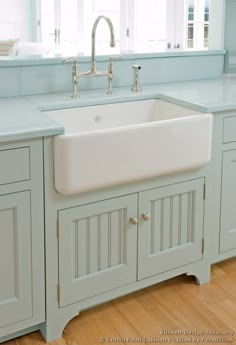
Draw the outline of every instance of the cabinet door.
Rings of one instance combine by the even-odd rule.
[[[220,242],[220,253],[232,249],[236,249],[236,150],[232,150],[223,153],[222,183],[221,206],[221,219]]]
[[[64,306],[130,283],[136,281],[137,233],[137,225],[132,225],[129,219],[137,217],[137,194],[127,196],[81,206],[65,210],[59,211],[59,266],[60,306]]]
[[[198,260],[202,258],[203,217],[203,208],[204,202],[203,198],[204,182],[204,178],[168,186],[140,193],[139,205],[140,219],[138,235],[138,277],[141,279],[167,271]],[[144,220],[142,214],[149,214],[150,220]]]
[[[32,317],[32,302],[31,279],[31,232],[30,209],[30,192],[26,191],[7,195],[0,196],[0,328],[26,319]]]

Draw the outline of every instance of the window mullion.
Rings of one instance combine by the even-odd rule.
[[[54,9],[55,15],[54,13],[55,17],[55,36],[56,34],[55,41],[56,45],[58,45],[60,41],[59,35],[61,31],[61,27],[60,18],[61,17],[60,12],[60,7],[61,3],[60,0],[54,0]]]
[[[127,36],[126,33],[128,25],[128,5],[126,0],[120,0],[120,46],[121,52],[124,52],[128,50]]]
[[[166,17],[167,25],[167,43],[170,44],[170,48],[173,49],[176,44],[175,35],[175,25],[176,21],[175,12],[175,0],[167,0],[167,19]]]
[[[174,27],[175,33],[175,43],[176,47],[179,46],[179,48],[183,48],[184,46],[185,29],[184,29],[186,25],[185,20],[186,16],[185,11],[185,1],[183,0],[176,0],[175,7],[175,23]]]
[[[127,5],[126,10],[127,16],[126,30],[125,28],[126,45],[127,51],[131,51],[130,52],[134,51],[135,47],[135,24],[136,26],[135,19],[135,15],[136,11],[135,0],[129,0],[125,2],[127,3]]]
[[[41,0],[36,0],[36,15],[37,21],[36,26],[37,24],[36,37],[36,42],[42,42],[42,13],[41,9],[42,7]]]
[[[204,47],[204,8],[205,0],[195,0],[196,2],[197,14],[196,31],[197,29],[196,42],[195,48],[198,49],[203,49]]]
[[[78,21],[77,25],[78,31],[78,42],[80,42],[79,50],[82,52],[84,52],[84,0],[78,0],[77,8],[78,14],[78,18],[77,16]]]
[[[209,35],[209,48],[212,49],[223,49],[224,47],[224,33],[225,11],[225,1],[223,0],[212,0],[210,3],[210,21],[209,26],[210,24]]]

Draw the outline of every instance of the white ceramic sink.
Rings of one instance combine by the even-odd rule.
[[[77,108],[47,112],[48,116],[65,126],[65,134],[54,137],[55,187],[59,193],[68,195],[95,190],[110,186],[162,175],[184,171],[201,167],[209,162],[211,154],[212,120],[212,114],[204,114],[160,100],[147,100]]]

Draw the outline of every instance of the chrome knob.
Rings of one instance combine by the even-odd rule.
[[[150,219],[150,215],[148,214],[142,214],[142,217],[144,221],[149,221]]]
[[[137,225],[138,223],[138,219],[136,218],[130,218],[130,223],[133,225]]]

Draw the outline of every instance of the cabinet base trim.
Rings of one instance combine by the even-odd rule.
[[[0,343],[2,343],[10,340],[13,339],[17,338],[30,333],[38,331],[40,328],[40,327],[38,324],[37,326],[33,326],[29,328],[19,331],[3,337],[0,337]]]
[[[169,271],[163,273],[149,278],[144,279],[116,289],[73,304],[63,308],[58,308],[54,310],[51,322],[48,318],[45,324],[44,330],[42,330],[43,335],[48,342],[50,342],[62,336],[63,330],[67,323],[81,311],[90,308],[136,291],[150,286],[169,279],[182,274],[193,275],[196,277],[196,283],[201,284],[207,283],[210,279],[210,265],[203,260],[201,260],[194,263],[180,267],[176,269]]]

